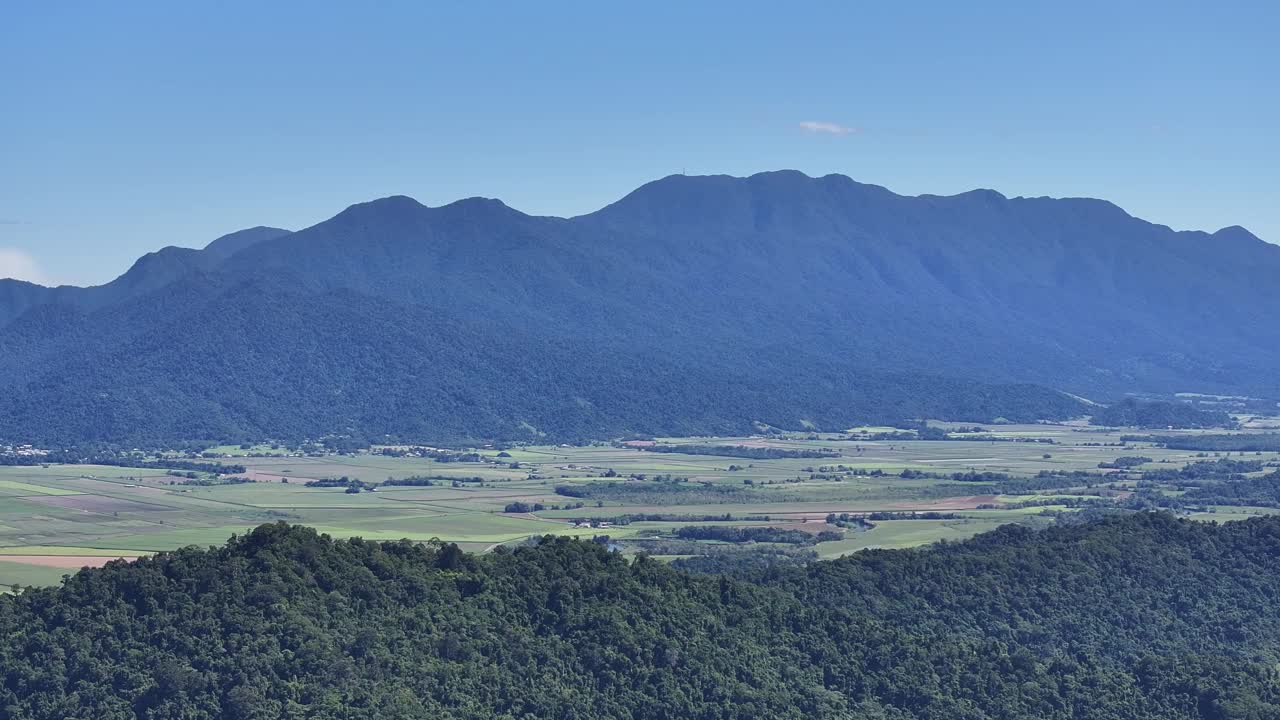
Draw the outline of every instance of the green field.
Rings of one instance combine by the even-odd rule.
[[[245,466],[249,484],[189,485],[159,469],[77,465],[0,467],[0,587],[56,581],[67,570],[7,561],[14,556],[112,557],[143,554],[192,545],[214,545],[265,522],[282,521],[311,525],[332,536],[455,542],[477,552],[541,535],[608,536],[631,553],[688,525],[764,525],[816,533],[824,529],[844,536],[812,547],[823,558],[870,548],[898,548],[966,538],[1008,522],[1042,524],[1088,493],[1084,487],[986,497],[947,477],[899,477],[902,472],[938,474],[990,472],[1030,478],[1043,471],[1097,471],[1098,463],[1137,453],[1152,458],[1146,469],[1176,468],[1205,459],[1192,452],[1118,445],[1120,433],[1075,424],[992,426],[979,438],[942,441],[868,440],[865,435],[805,434],[744,438],[660,438],[664,445],[739,446],[760,451],[822,452],[831,458],[775,457],[765,459],[680,452],[660,453],[605,443],[585,447],[539,446],[479,450],[481,462],[444,462],[428,457],[397,457],[377,452],[301,457],[265,446],[213,448],[218,457],[196,460]],[[824,522],[828,513],[916,513],[947,512],[947,520],[882,520],[871,529],[830,527]],[[375,492],[346,493],[343,488],[307,488],[305,482],[344,476],[371,485],[414,476],[434,477],[433,486],[379,486]],[[1221,507],[1190,514],[1197,519],[1225,521],[1271,511],[1260,508]],[[665,518],[619,522],[619,517],[657,514]],[[503,512],[512,503],[524,503],[532,513]],[[1256,459],[1276,461],[1274,453]]]
[[[945,540],[956,541],[967,539],[979,533],[994,529],[1013,519],[966,518],[962,520],[892,520],[879,522],[874,530],[849,534],[848,539],[817,545],[819,556],[830,558],[865,549],[897,549],[917,546]]]
[[[0,480],[0,491],[6,495],[16,496],[29,495],[70,495],[77,494],[75,491],[11,480]]]
[[[36,566],[0,560],[0,592],[11,591],[13,586],[32,586],[53,585],[58,583],[64,575],[74,571],[60,568]]]

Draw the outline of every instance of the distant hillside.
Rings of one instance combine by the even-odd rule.
[[[171,246],[143,256],[124,274],[107,284],[89,288],[66,286],[48,288],[16,280],[0,279],[0,331],[10,322],[34,307],[44,305],[57,305],[92,311],[135,298],[179,280],[197,270],[211,270],[235,253],[257,243],[282,237],[290,232],[277,228],[255,227],[220,237],[201,250]]]
[[[1182,402],[1143,402],[1130,398],[1093,411],[1091,424],[1116,427],[1163,428],[1234,428],[1236,423],[1230,414],[1221,410],[1203,410]]]
[[[613,434],[739,431],[757,420],[783,426],[840,429],[852,424],[927,416],[972,421],[1066,417],[1086,410],[1058,390],[1103,400],[1130,392],[1204,391],[1279,396],[1280,250],[1235,227],[1214,233],[1177,232],[1136,219],[1103,200],[1006,198],[988,190],[947,197],[905,197],[845,178],[776,171],[746,178],[674,176],[651,183],[597,213],[570,219],[527,216],[494,200],[475,198],[432,209],[403,196],[358,204],[311,228],[230,245],[226,252],[163,251],[104,288],[50,290],[0,283],[0,386],[13,400],[0,408],[0,437],[53,441],[207,436],[211,439],[349,433],[367,436],[534,438]]]
[[[1280,716],[1280,620],[1273,603],[1280,590],[1280,519],[1269,517],[1217,526],[1153,515],[1136,516],[1038,533],[1014,526],[931,550],[880,551],[764,574],[753,582],[726,577],[686,575],[648,557],[627,559],[591,542],[549,539],[541,545],[469,557],[456,547],[332,540],[306,528],[266,525],[219,548],[192,548],[78,573],[63,586],[0,597],[0,710],[6,718],[190,718],[194,720],[492,718],[775,719],[1002,720],[1264,720]]]

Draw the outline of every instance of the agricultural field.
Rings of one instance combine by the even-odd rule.
[[[978,430],[955,424],[933,424],[952,433],[947,440],[887,439],[893,428],[856,428],[845,434],[776,433],[745,438],[660,438],[632,443],[475,449],[451,458],[410,448],[376,448],[360,453],[301,456],[269,446],[211,448],[199,462],[244,467],[244,473],[222,474],[94,465],[0,466],[0,588],[54,583],[76,569],[190,545],[215,545],[260,524],[279,520],[313,526],[333,536],[454,542],[470,551],[484,551],[548,534],[593,537],[624,552],[644,552],[671,560],[749,550],[796,558],[831,557],[872,548],[900,548],[967,538],[1011,522],[1044,525],[1085,506],[1124,500],[1137,489],[1136,473],[1206,462],[1207,454],[1120,441],[1122,432],[1079,425],[1004,425]],[[1274,511],[1266,507],[1222,506],[1183,511],[1192,518],[1224,522]],[[1150,461],[1121,471],[1099,469],[1100,464],[1137,455]],[[1090,473],[1089,478],[1024,485],[1045,473]],[[1248,453],[1248,459],[1269,466],[1280,461],[1277,453]],[[1171,486],[1160,491],[1174,498],[1185,490]],[[329,487],[306,486],[328,480]]]

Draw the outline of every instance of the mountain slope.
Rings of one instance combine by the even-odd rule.
[[[87,288],[64,286],[51,288],[8,279],[0,279],[0,329],[32,308],[43,305],[62,305],[83,310],[95,310],[125,301],[164,287],[183,278],[192,272],[212,270],[236,253],[259,243],[284,237],[289,231],[276,228],[256,227],[222,236],[210,243],[202,250],[170,246],[142,257],[124,274],[104,285]]]
[[[1035,532],[1013,526],[935,550],[873,551],[747,581],[683,574],[644,556],[631,561],[594,543],[549,538],[541,545],[469,557],[453,546],[332,540],[302,527],[264,526],[219,548],[189,548],[77,574],[63,586],[0,599],[0,713],[14,718],[350,718],[718,718],[833,718],[1057,720],[1264,720],[1280,713],[1275,664],[1280,658],[1280,626],[1271,601],[1280,591],[1280,518],[1260,518],[1221,526],[1141,514],[1094,525]]]
[[[287,230],[263,226],[257,226],[219,237],[205,246],[202,254],[211,259],[214,263],[223,261],[235,254],[254,245],[283,237],[291,232]]]
[[[112,285],[81,290],[88,301],[32,300],[25,288],[0,313],[16,317],[0,330],[0,385],[14,400],[0,411],[0,436],[66,441],[69,428],[117,427],[100,438],[122,440],[125,427],[147,438],[198,431],[220,439],[279,434],[287,414],[289,434],[355,433],[369,436],[532,437],[529,429],[575,437],[621,432],[723,431],[763,421],[795,428],[810,422],[827,428],[929,415],[966,419],[1060,417],[1082,412],[1080,405],[1044,387],[1105,399],[1127,392],[1209,391],[1280,396],[1280,324],[1270,321],[1280,313],[1280,250],[1235,227],[1214,233],[1178,232],[1134,218],[1107,202],[1086,199],[1008,198],[989,190],[948,197],[906,197],[841,176],[814,178],[786,170],[744,178],[674,176],[650,183],[596,213],[569,219],[527,216],[494,200],[473,198],[433,209],[401,196],[355,205],[324,222],[294,233],[264,229],[225,257],[193,263],[190,251],[160,252]],[[333,378],[343,378],[340,395],[322,396]]]
[[[586,439],[623,435],[741,434],[754,431],[753,420],[794,427],[803,419],[828,428],[917,417],[953,417],[981,422],[1000,415],[1023,421],[1071,415],[1079,404],[1059,393],[1034,386],[998,386],[915,375],[854,374],[798,353],[758,367],[740,363],[691,364],[642,348],[623,353],[510,327],[497,331],[418,306],[382,300],[342,289],[296,292],[302,281],[275,274],[271,279],[231,280],[224,277],[196,277],[147,298],[147,303],[108,314],[58,316],[54,321],[82,328],[64,341],[53,368],[36,375],[0,408],[0,428],[18,428],[46,442],[65,443],[88,437],[160,445],[173,439],[242,440],[265,437],[298,439],[336,433],[377,440],[385,436],[453,441],[486,439]],[[110,327],[137,328],[148,327],[110,350]],[[785,378],[771,375],[785,361],[795,365]],[[146,324],[152,314],[163,322]]]

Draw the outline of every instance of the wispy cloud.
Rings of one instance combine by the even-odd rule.
[[[27,281],[39,284],[49,284],[49,279],[33,256],[21,249],[0,247],[0,278],[8,278]]]
[[[806,132],[826,134],[841,135],[855,134],[861,131],[858,127],[844,126],[836,123],[821,121],[814,121],[810,120],[799,123],[799,127]]]

